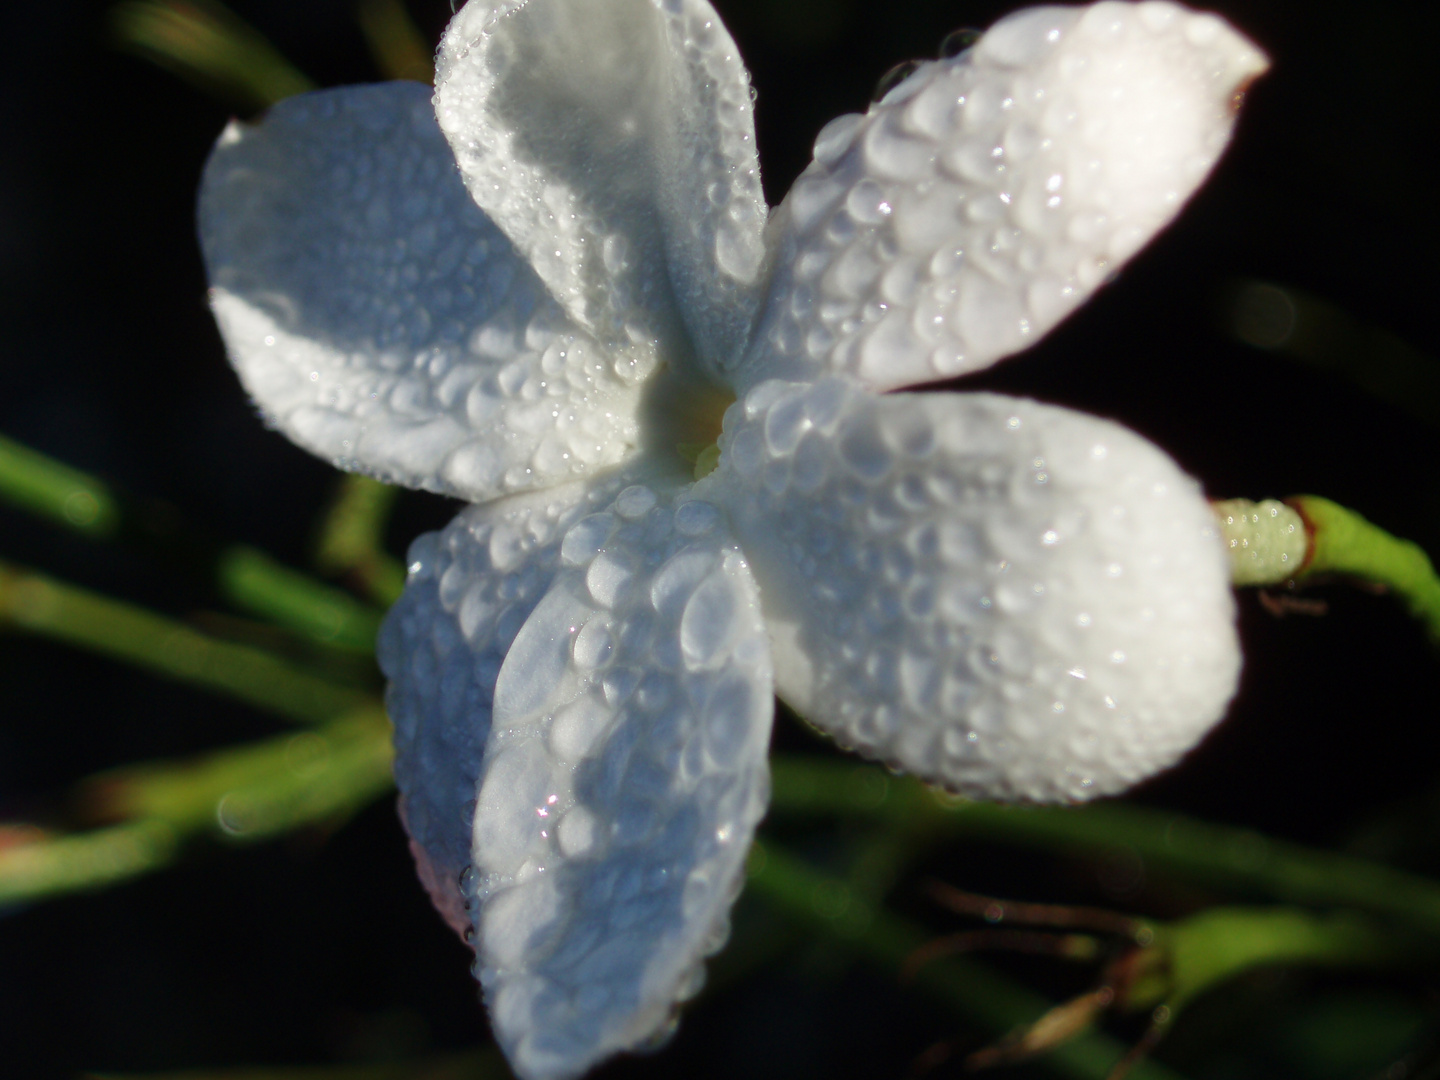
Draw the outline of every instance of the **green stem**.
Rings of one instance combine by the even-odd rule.
[[[1156,925],[1154,943],[1137,953],[1131,982],[1124,996],[1124,1007],[1140,1011],[1164,1003],[1176,1011],[1198,994],[1247,971],[1266,966],[1287,965],[1356,969],[1388,968],[1423,962],[1434,957],[1435,947],[1422,948],[1351,912],[1317,913],[1293,907],[1269,908],[1224,907],[1204,911],[1174,924]]]
[[[1347,906],[1400,919],[1415,928],[1440,938],[1440,882],[1362,860],[1273,839],[1252,831],[1201,822],[1172,813],[1115,802],[1076,807],[1001,806],[967,802],[937,794],[910,778],[891,778],[875,767],[822,758],[776,755],[771,760],[773,791],[771,809],[776,816],[865,816],[890,821],[893,825],[1067,853],[1131,848],[1151,866],[1212,885],[1221,884],[1262,892],[1286,901],[1323,906]]]
[[[1418,545],[1392,536],[1353,511],[1318,496],[1295,496],[1283,501],[1226,500],[1212,504],[1231,558],[1232,580],[1237,586],[1266,586],[1305,582],[1318,575],[1341,574],[1381,585],[1396,593],[1412,614],[1426,624],[1433,640],[1440,644],[1440,581],[1429,558]]]
[[[368,700],[366,695],[319,678],[264,651],[213,639],[176,621],[0,561],[0,627],[8,625],[136,665],[160,675],[223,694],[298,722],[319,723],[356,709]]]
[[[92,537],[105,538],[116,532],[120,519],[119,506],[107,488],[93,477],[64,465],[17,442],[0,436],[0,498],[29,512]]]
[[[1440,364],[1390,332],[1364,324],[1339,307],[1296,287],[1252,279],[1232,281],[1227,304],[1230,327],[1237,338],[1255,347],[1279,352],[1345,377],[1383,401],[1433,425],[1440,425]]]
[[[1440,581],[1429,558],[1418,545],[1395,537],[1374,525],[1357,513],[1318,496],[1297,496],[1286,501],[1304,516],[1311,535],[1311,551],[1308,564],[1300,580],[1312,575],[1328,573],[1345,574],[1383,585],[1397,594],[1414,616],[1424,622],[1433,638],[1440,642]]]
[[[246,111],[259,110],[285,98],[315,89],[315,85],[286,60],[263,36],[217,0],[127,0],[112,7],[108,17],[117,45],[143,56],[180,77]]]
[[[910,866],[914,863],[927,847],[927,838],[909,830],[883,827],[869,830],[851,845],[851,858],[847,868],[847,878],[858,895],[868,902],[875,904],[882,902]]]
[[[217,580],[225,597],[242,608],[319,642],[357,653],[372,654],[382,616],[377,610],[342,591],[323,584],[307,575],[288,568],[262,551],[242,544],[224,550],[217,561]]]
[[[389,724],[377,701],[351,715],[318,728],[221,751],[188,762],[139,765],[102,774],[85,784],[87,803],[104,815],[166,822],[183,836],[208,831],[229,839],[256,840],[293,830],[300,825],[343,815],[363,805],[390,787],[392,754]]]
[[[401,0],[359,0],[358,15],[360,25],[372,55],[385,78],[393,80],[410,80],[425,83],[432,83],[434,74],[433,60],[434,50],[410,17]]]
[[[0,850],[0,903],[35,899],[103,887],[161,868],[173,860],[183,840],[204,835],[238,841],[258,840],[315,823],[341,820],[390,788],[391,736],[378,702],[320,728],[210,754],[190,762],[139,766],[100,775],[83,785],[83,801],[93,814],[130,819],[126,823],[85,833],[40,839]]]
[[[399,488],[359,475],[346,475],[341,478],[338,493],[324,520],[316,555],[316,565],[322,573],[334,577],[347,576],[377,604],[386,608],[397,599],[404,587],[405,571],[402,565],[385,552],[383,542],[384,529]]]
[[[0,850],[0,903],[10,903],[68,893],[100,889],[168,865],[178,852],[178,839],[173,829],[163,821],[137,821],[78,835],[49,838]]]
[[[172,564],[193,570],[215,583],[224,598],[241,609],[325,645],[365,654],[372,652],[381,613],[347,593],[287,567],[257,549],[244,545],[220,546],[206,541],[199,529],[185,522],[176,511],[160,503],[142,504],[89,475],[0,436],[0,499],[62,526],[96,539],[119,538],[158,552]],[[403,570],[396,565],[378,565],[373,574],[384,578],[385,604],[392,602],[403,583]],[[349,541],[353,547],[379,534],[373,520],[351,525]],[[370,516],[382,520],[390,501],[384,496]],[[366,550],[371,561],[385,560],[376,540]],[[366,481],[382,492],[394,490]]]
[[[843,880],[825,875],[771,843],[757,842],[751,853],[748,886],[809,930],[836,941],[889,972],[898,972],[912,954],[934,936],[926,930],[861,900]],[[915,977],[915,985],[998,1036],[1018,1026],[1034,1022],[1053,1006],[1043,998],[976,962],[951,958],[924,966]],[[1104,1034],[1088,1031],[1056,1047],[1041,1060],[1059,1074],[1081,1080],[1104,1080],[1129,1048]],[[1129,1072],[1130,1080],[1178,1080],[1177,1073],[1153,1061],[1142,1061]]]

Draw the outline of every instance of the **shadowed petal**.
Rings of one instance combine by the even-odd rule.
[[[810,386],[772,382],[759,385],[727,414],[720,468],[695,491],[727,508],[759,582],[774,646],[777,692],[839,742],[970,796],[1046,800],[1080,799],[1121,790],[1174,762],[1220,718],[1235,688],[1239,660],[1225,552],[1212,516],[1196,485],[1154,446],[1117,424],[1056,407],[990,394],[872,396],[834,377]]]
[[[777,264],[766,308],[736,380],[742,388],[767,378],[808,379],[828,370],[848,373],[879,390],[973,372],[1034,342],[1070,313],[1171,219],[1203,180],[1228,141],[1235,117],[1235,92],[1265,68],[1264,55],[1220,19],[1159,0],[1134,5],[1109,0],[1089,7],[1037,7],[1018,12],[997,23],[973,48],[950,60],[925,64],[863,115],[843,115],[820,132],[812,162],[776,213]]]
[[[492,723],[473,823],[478,968],[497,1038],[518,1074],[528,1080],[576,1075],[611,1053],[661,1038],[670,1030],[675,1004],[699,990],[702,958],[723,943],[753,829],[769,797],[766,758],[773,702],[769,652],[753,580],[714,506],[694,501],[674,506],[644,486],[625,489],[608,509],[573,524],[558,548],[561,570],[512,643],[496,680]]]
[[[437,71],[436,111],[474,198],[512,238],[568,312],[608,347],[644,353],[658,348],[671,358],[685,352],[687,332],[703,362],[712,365],[735,354],[750,327],[757,300],[766,210],[756,160],[748,76],[728,32],[705,0],[472,0],[452,22],[442,42]]]
[[[202,183],[199,216],[213,307],[233,364],[268,419],[299,444],[338,465],[393,481],[478,500],[573,479],[622,460],[635,445],[641,372],[628,356],[616,362],[568,319],[506,238],[469,199],[431,112],[428,88],[411,82],[321,91],[282,101],[256,126],[232,124],[216,145]]]
[[[422,535],[410,545],[407,588],[385,619],[377,645],[378,660],[389,681],[386,705],[395,728],[396,778],[401,795],[401,810],[422,880],[439,910],[459,934],[469,925],[458,882],[469,864],[476,796],[484,749],[489,736],[496,679],[513,639],[551,586],[559,566],[561,538],[573,522],[604,507],[629,480],[614,476],[588,485],[575,484],[468,508],[442,531]]]

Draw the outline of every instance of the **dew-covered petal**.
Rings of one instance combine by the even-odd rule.
[[[851,373],[873,388],[886,389],[972,372],[1033,343],[1080,304],[1173,217],[1205,177],[1230,138],[1239,92],[1267,63],[1258,49],[1218,18],[1160,0],[1134,4],[1106,0],[1089,7],[1042,7],[1023,10],[1001,20],[971,49],[950,60],[926,63],[863,115],[841,116],[819,133],[813,162],[796,182],[771,227],[779,235],[775,280],[737,380],[741,388],[769,377],[808,379],[825,370]]]
[[[387,616],[376,644],[379,663],[389,680],[386,704],[395,729],[395,773],[405,822],[420,875],[438,909],[459,934],[471,923],[463,905],[460,881],[469,864],[477,788],[490,727],[496,680],[512,641],[551,586],[559,566],[562,539],[573,524],[602,510],[629,480],[612,476],[590,484],[575,483],[543,492],[529,493],[466,509],[442,531],[424,534],[411,543],[406,590]]]
[[[1112,422],[1036,402],[989,394],[870,395],[833,376],[813,385],[763,382],[728,412],[719,468],[695,490],[726,508],[759,583],[774,647],[777,693],[842,744],[973,797],[1065,801],[1116,792],[1173,763],[1221,717],[1236,685],[1239,661],[1225,548],[1199,487],[1151,443]]]
[[[471,0],[446,30],[438,59],[436,109],[473,197],[515,242],[568,312],[607,346],[641,354],[658,347],[671,359],[681,354],[687,329],[703,363],[712,367],[738,350],[750,328],[758,295],[766,214],[755,149],[749,79],[734,43],[707,0]]]
[[[631,357],[612,358],[566,316],[509,241],[468,197],[433,115],[428,88],[411,82],[322,91],[281,101],[255,126],[232,123],[215,146],[201,186],[199,220],[214,310],[232,362],[267,419],[300,445],[344,468],[475,500],[573,479],[624,459],[635,447],[640,379]]]
[[[559,571],[508,649],[494,686],[494,712],[474,818],[472,901],[478,971],[496,1035],[517,1075],[527,1080],[575,1076],[611,1053],[662,1039],[673,1026],[674,1007],[700,988],[703,958],[722,944],[752,833],[768,798],[767,746],[774,700],[769,651],[753,581],[717,510],[702,501],[675,503],[650,489],[631,486],[604,511],[578,519],[559,544]]]

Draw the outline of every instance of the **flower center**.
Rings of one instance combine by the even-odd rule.
[[[679,443],[676,448],[681,457],[692,466],[694,479],[698,481],[708,475],[718,466],[720,455],[718,440],[709,444],[691,443]]]
[[[720,458],[718,443],[725,412],[735,399],[733,392],[689,372],[677,372],[676,366],[667,364],[650,382],[643,411],[647,442],[660,456],[668,457],[697,480],[714,470]]]

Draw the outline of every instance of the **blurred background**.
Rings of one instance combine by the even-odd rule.
[[[1092,302],[1036,348],[962,385],[1019,393],[1117,418],[1160,443],[1217,497],[1322,494],[1439,553],[1440,207],[1432,156],[1440,104],[1440,8],[1406,4],[1231,0],[1214,5],[1270,53],[1273,70],[1250,91],[1232,149],[1181,219]],[[211,531],[304,567],[336,474],[259,423],[226,363],[206,303],[192,217],[199,170],[232,109],[151,63],[114,47],[105,2],[9,2],[0,22],[0,433],[141,495],[166,500]],[[378,1062],[470,1049],[489,1040],[464,949],[427,907],[388,797],[342,826],[239,849],[199,844],[177,868],[109,890],[0,912],[0,1075],[22,1077]],[[1328,613],[1276,615],[1251,591],[1240,599],[1247,671],[1230,719],[1179,768],[1132,794],[1138,802],[1435,873],[1440,866],[1440,763],[1434,753],[1440,658],[1393,599],[1338,585],[1309,591]],[[777,930],[764,904],[744,898],[732,947],[664,1054],[610,1063],[597,1076],[809,1077],[960,1076],[958,1058],[928,1068],[925,1051],[943,1040],[980,1045],[954,1016],[823,943]],[[45,641],[0,631],[0,817],[64,821],[66,786],[99,769],[152,758],[176,757],[283,730],[262,714]],[[1158,1053],[1193,1078],[1422,1076],[1440,1029],[1436,979],[1261,972],[1198,1001]],[[752,72],[765,192],[775,204],[807,161],[815,133],[835,114],[864,109],[878,76],[902,59],[930,56],[950,29],[986,26],[1012,5],[954,0],[715,0]],[[893,894],[896,907],[942,932],[954,924],[914,884],[929,876],[976,891],[1169,915],[1207,899],[1153,875],[1123,847],[1105,859],[1041,855],[977,841],[940,847]],[[0,556],[188,619],[218,603],[178,561],[88,543],[0,506]],[[378,80],[352,0],[234,0],[232,8],[321,86]],[[456,509],[436,496],[403,495],[389,531],[393,553]],[[1032,958],[1010,968],[1057,999],[1084,988],[1083,977]],[[448,0],[408,0],[409,13],[433,44],[450,15]],[[805,754],[831,752],[796,723],[777,720],[776,747]],[[786,837],[819,859],[845,835],[779,824]],[[745,944],[780,934],[780,945],[746,967]],[[1031,1065],[996,1075],[1047,1075]]]

